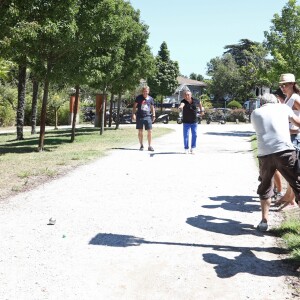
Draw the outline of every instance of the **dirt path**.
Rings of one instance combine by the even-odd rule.
[[[286,279],[294,279],[296,275],[282,260],[284,256],[281,249],[276,245],[274,237],[257,232],[254,227],[260,220],[259,202],[256,194],[257,180],[257,169],[251,153],[250,137],[253,133],[251,124],[217,125],[199,125],[198,152],[195,156],[182,154],[182,140],[181,125],[172,125],[177,131],[164,137],[154,140],[155,153],[137,151],[138,145],[134,148],[114,149],[109,156],[77,169],[68,175],[10,199],[0,204],[1,231],[0,264],[0,299],[66,299],[135,299],[252,299],[293,299],[293,292],[286,283]],[[278,212],[271,211],[271,225],[278,222]],[[56,219],[56,225],[47,225],[50,216]]]

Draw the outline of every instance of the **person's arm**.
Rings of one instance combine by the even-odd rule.
[[[201,99],[199,102],[200,113],[202,116],[203,114],[204,116],[205,110],[202,104]]]
[[[135,102],[133,106],[132,115],[132,120],[136,120],[136,114],[137,102]]]
[[[181,102],[178,108],[180,110],[182,110],[185,105],[183,102]]]
[[[298,110],[300,110],[300,99],[296,98],[294,102],[293,109]]]
[[[292,114],[289,118],[292,123],[299,127],[300,127],[300,116],[299,118],[296,114]]]
[[[151,105],[151,109],[152,117],[152,121],[154,121],[156,117],[155,107],[152,103]]]

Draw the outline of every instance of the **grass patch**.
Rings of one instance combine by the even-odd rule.
[[[106,155],[113,149],[122,147],[135,145],[139,146],[138,142],[137,131],[134,126],[124,126],[117,130],[113,128],[106,128],[101,136],[99,128],[89,127],[76,128],[76,134],[75,141],[71,144],[71,129],[47,130],[45,137],[45,147],[43,152],[37,152],[38,146],[39,134],[31,135],[30,131],[24,130],[24,140],[20,141],[16,140],[16,133],[0,133],[0,163],[1,167],[0,186],[0,200],[12,195],[34,187],[50,179],[65,173],[75,167]],[[155,138],[171,132],[172,129],[162,126],[158,126],[153,129],[153,138]],[[144,137],[146,140],[146,131]]]
[[[300,264],[300,216],[298,211],[298,216],[297,216],[292,213],[286,213],[285,218],[285,220],[277,227],[272,229],[271,232],[275,234],[277,236],[282,238],[285,243],[290,254],[291,259]]]

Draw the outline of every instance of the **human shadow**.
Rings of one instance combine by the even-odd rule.
[[[247,273],[258,276],[276,277],[285,276],[295,276],[299,275],[299,273],[289,260],[266,260],[258,258],[253,252],[255,249],[248,248],[243,251],[237,256],[232,259],[227,258],[214,253],[207,253],[203,254],[203,258],[205,262],[215,265],[214,268],[218,277],[221,278],[227,278],[232,277],[240,273]]]
[[[253,131],[236,131],[220,132],[209,132],[209,131],[205,133],[205,135],[209,135],[224,136],[229,136],[246,137],[250,137],[256,133]]]
[[[246,224],[236,221],[230,219],[222,218],[218,218],[210,216],[202,215],[197,215],[199,216],[187,218],[186,223],[194,227],[208,231],[224,234],[226,235],[235,236],[248,234],[253,235],[260,236],[268,234],[268,232],[263,233],[254,229],[256,228],[251,224]]]
[[[155,152],[150,154],[150,157],[154,157],[156,155],[179,155],[177,154],[182,155],[182,154],[186,155],[185,153],[176,151],[172,151],[174,152]]]
[[[253,196],[243,196],[239,195],[231,196],[220,195],[222,196],[213,197],[209,197],[211,201],[219,202],[221,203],[209,205],[204,205],[201,207],[210,209],[221,208],[225,210],[232,211],[236,211],[252,213],[258,211],[260,211],[259,201],[253,199]]]
[[[268,261],[258,258],[253,252],[266,252],[278,255],[287,253],[287,250],[277,247],[240,247],[224,245],[203,244],[191,243],[164,242],[156,241],[150,241],[130,235],[126,235],[109,233],[99,233],[89,241],[90,245],[114,247],[135,247],[149,244],[173,246],[191,247],[195,247],[224,252],[236,252],[239,254],[233,259],[229,259],[214,253],[204,253],[203,258],[205,262],[216,265],[214,268],[218,277],[223,278],[231,277],[239,273],[249,273],[254,275],[274,277],[283,276],[296,276],[297,274],[290,265],[286,264],[289,262],[281,259]]]
[[[120,147],[114,147],[109,149],[114,150],[122,150],[137,151],[142,152],[142,151],[136,148],[132,148]]]

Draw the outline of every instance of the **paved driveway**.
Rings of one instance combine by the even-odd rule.
[[[45,184],[34,190],[14,197],[0,204],[1,229],[0,234],[0,299],[89,299],[215,299],[292,299],[292,292],[284,280],[294,278],[296,274],[280,259],[284,256],[272,235],[257,232],[254,227],[260,220],[259,201],[256,194],[257,180],[257,170],[251,149],[250,137],[254,134],[251,124],[199,125],[198,150],[196,155],[183,154],[181,125],[175,124],[175,132],[153,141],[154,152],[138,151],[139,146],[112,150],[110,155],[79,168],[61,178]],[[279,213],[271,211],[271,225],[279,221]],[[47,225],[50,216],[56,219],[56,225]]]

